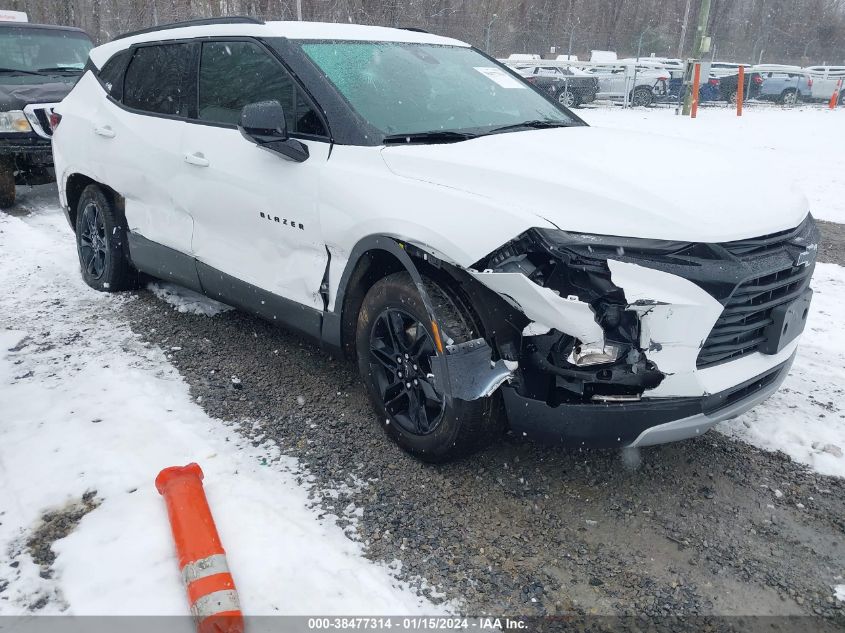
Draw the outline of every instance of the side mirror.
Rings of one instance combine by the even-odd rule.
[[[248,140],[267,150],[280,154],[293,161],[302,162],[309,157],[308,147],[297,140],[289,138],[287,128],[284,110],[278,101],[273,100],[254,103],[244,106],[241,112],[238,128],[242,135]]]

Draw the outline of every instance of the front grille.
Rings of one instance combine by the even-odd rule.
[[[738,285],[728,300],[722,313],[700,351],[697,361],[697,368],[707,367],[738,358],[757,351],[759,347],[766,339],[764,333],[765,328],[772,323],[772,310],[797,298],[808,286],[813,266],[791,266],[784,269],[748,280]]]

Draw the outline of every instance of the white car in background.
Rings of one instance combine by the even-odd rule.
[[[668,92],[668,85],[670,77],[670,72],[662,68],[656,68],[652,65],[618,62],[593,66],[587,69],[599,79],[599,91],[596,99],[624,100],[627,98],[632,106],[645,107],[651,105],[657,97],[665,96]]]
[[[400,446],[424,460],[443,461],[469,454],[505,430],[579,446],[636,447],[693,437],[761,402],[776,390],[789,371],[807,315],[819,235],[806,200],[775,168],[705,144],[605,128],[593,128],[510,70],[462,41],[409,30],[353,25],[224,18],[158,27],[122,37],[92,50],[86,71],[55,113],[54,151],[60,201],[74,230],[82,278],[94,289],[111,292],[132,287],[140,272],[170,280],[298,331],[355,360],[374,407],[373,420]],[[711,187],[706,196],[690,195],[701,183],[733,180],[738,172],[759,187]],[[665,158],[655,179],[654,162],[641,156]],[[269,362],[264,379],[275,380]],[[344,432],[367,433],[350,425]]]
[[[840,91],[839,103],[845,102],[845,66],[812,66],[804,69],[809,75],[812,80],[811,99],[828,100],[838,88]]]

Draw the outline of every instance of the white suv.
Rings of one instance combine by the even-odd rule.
[[[58,109],[54,145],[61,202],[75,231],[83,277],[91,287],[112,292],[133,286],[140,273],[174,281],[312,337],[356,360],[377,412],[376,420],[401,446],[426,460],[441,461],[471,452],[505,429],[584,446],[641,446],[694,436],[764,400],[786,376],[807,314],[818,236],[804,196],[788,186],[710,190],[707,196],[690,195],[701,183],[743,177],[762,184],[777,176],[752,162],[672,139],[590,127],[505,67],[465,43],[416,31],[339,24],[267,23],[232,18],[176,25],[123,37],[92,50],[87,71]],[[651,186],[653,165],[629,158],[642,155],[670,157],[658,186]]]

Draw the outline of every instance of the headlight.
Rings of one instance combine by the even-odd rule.
[[[0,112],[0,133],[25,133],[33,130],[23,111],[17,110]]]
[[[641,254],[665,255],[675,253],[690,246],[689,242],[588,234],[549,229],[536,229],[537,233],[547,242],[550,247],[572,251],[583,256],[604,257],[616,255],[621,256],[628,252]]]

